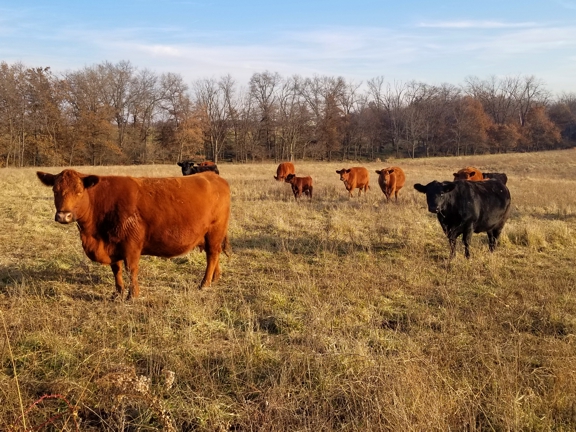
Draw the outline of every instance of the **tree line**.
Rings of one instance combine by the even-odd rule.
[[[115,64],[107,62],[56,75],[49,67],[28,67],[20,63],[0,63],[0,166],[81,165],[172,163],[187,159],[231,160],[238,162],[307,159],[324,160],[416,157],[544,150],[571,147],[576,144],[576,94],[566,94],[553,98],[542,82],[533,76],[467,78],[463,85],[444,84],[437,86],[415,81],[389,83],[382,76],[357,84],[340,77],[322,76],[304,77],[297,75],[285,77],[273,72],[254,73],[246,86],[241,86],[230,76],[199,79],[188,85],[179,74],[170,73],[158,74],[147,69],[139,69],[126,60]]]

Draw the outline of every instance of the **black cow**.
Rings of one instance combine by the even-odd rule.
[[[484,179],[496,179],[500,181],[504,184],[506,185],[508,179],[506,174],[504,173],[482,173]]]
[[[194,166],[195,162],[193,161],[183,161],[176,164],[181,167],[183,176],[191,175],[207,171],[212,171],[219,175],[219,171],[216,165],[198,165]]]
[[[470,258],[469,245],[473,233],[487,232],[490,252],[494,251],[497,241],[509,215],[511,199],[508,188],[501,182],[495,179],[490,179],[485,181],[475,182],[458,180],[453,182],[447,181],[442,182],[434,181],[426,185],[415,184],[414,188],[418,191],[426,194],[427,202],[429,211],[436,214],[444,232],[449,240],[451,250],[450,258],[455,257],[456,238],[462,234],[466,258]]]

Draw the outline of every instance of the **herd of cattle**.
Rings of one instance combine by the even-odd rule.
[[[195,165],[193,161],[178,162],[182,170],[183,178],[137,178],[125,176],[102,176],[82,174],[69,168],[56,175],[37,171],[37,176],[44,185],[52,187],[56,209],[55,220],[62,224],[77,223],[84,251],[91,260],[110,265],[115,279],[116,296],[123,297],[122,262],[130,274],[131,283],[128,292],[128,299],[139,295],[138,274],[139,259],[143,254],[168,258],[184,254],[198,246],[206,254],[207,264],[200,288],[209,286],[220,278],[219,254],[229,252],[228,228],[230,213],[230,188],[227,181],[219,176],[219,170],[213,162],[208,161]],[[449,241],[451,258],[455,256],[456,238],[462,235],[466,258],[470,257],[469,244],[473,233],[487,232],[489,251],[493,251],[510,212],[510,194],[506,185],[508,177],[503,173],[483,173],[475,167],[467,167],[453,174],[454,181],[432,182],[425,185],[416,183],[414,189],[425,194],[429,211],[436,214],[442,228]],[[275,179],[290,184],[296,201],[304,194],[312,198],[313,182],[311,176],[297,177],[293,162],[283,162],[278,166]],[[389,202],[393,195],[396,201],[406,179],[404,171],[398,166],[376,170],[379,186]],[[369,190],[369,173],[365,166],[336,170],[351,198],[354,190],[358,189],[358,197]]]

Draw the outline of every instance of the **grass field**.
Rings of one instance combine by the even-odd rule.
[[[275,164],[220,165],[221,175],[229,181],[232,192],[232,213],[229,233],[233,252],[230,258],[222,257],[222,279],[209,290],[197,290],[205,268],[205,256],[197,251],[171,260],[143,256],[140,267],[141,298],[129,303],[108,300],[115,287],[110,269],[90,261],[82,250],[77,228],[55,223],[52,190],[40,184],[33,169],[0,169],[0,311],[1,315],[0,430],[150,431],[155,430],[210,431],[439,431],[576,430],[576,150],[533,154],[515,154],[363,163],[371,171],[371,189],[366,197],[350,199],[334,170],[360,164],[296,162],[297,173],[314,177],[314,198],[295,203],[289,184],[274,182]],[[413,190],[413,183],[451,179],[454,171],[468,165],[508,174],[513,209],[495,253],[489,254],[486,234],[473,235],[470,260],[465,260],[460,239],[455,260],[448,261],[449,246],[434,215],[427,212],[424,196]],[[386,204],[374,171],[389,165],[403,166],[408,180],[397,204]],[[142,176],[180,176],[178,166],[78,167],[84,173]],[[56,174],[60,168],[42,169]]]

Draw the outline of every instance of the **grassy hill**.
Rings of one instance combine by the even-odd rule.
[[[131,302],[110,301],[114,286],[111,269],[92,262],[83,253],[77,228],[55,223],[52,191],[38,182],[34,169],[0,169],[0,358],[0,430],[122,430],[279,431],[567,430],[576,430],[576,150],[554,152],[390,161],[364,164],[371,172],[371,189],[366,197],[350,199],[335,170],[361,163],[296,162],[297,174],[314,177],[314,199],[295,203],[289,184],[274,182],[276,164],[220,165],[221,175],[229,181],[232,192],[231,242],[233,255],[222,258],[222,279],[209,290],[197,290],[205,268],[205,255],[197,251],[171,260],[143,256],[140,266],[141,299]],[[489,254],[486,234],[474,234],[470,260],[465,260],[460,239],[455,260],[448,261],[449,246],[434,215],[427,212],[424,196],[413,190],[413,183],[452,179],[452,173],[466,165],[508,174],[513,209],[495,253]],[[402,166],[408,179],[398,204],[387,204],[373,171],[391,165]],[[142,176],[180,176],[179,166],[78,167],[84,173]],[[61,168],[43,169],[56,174]]]

